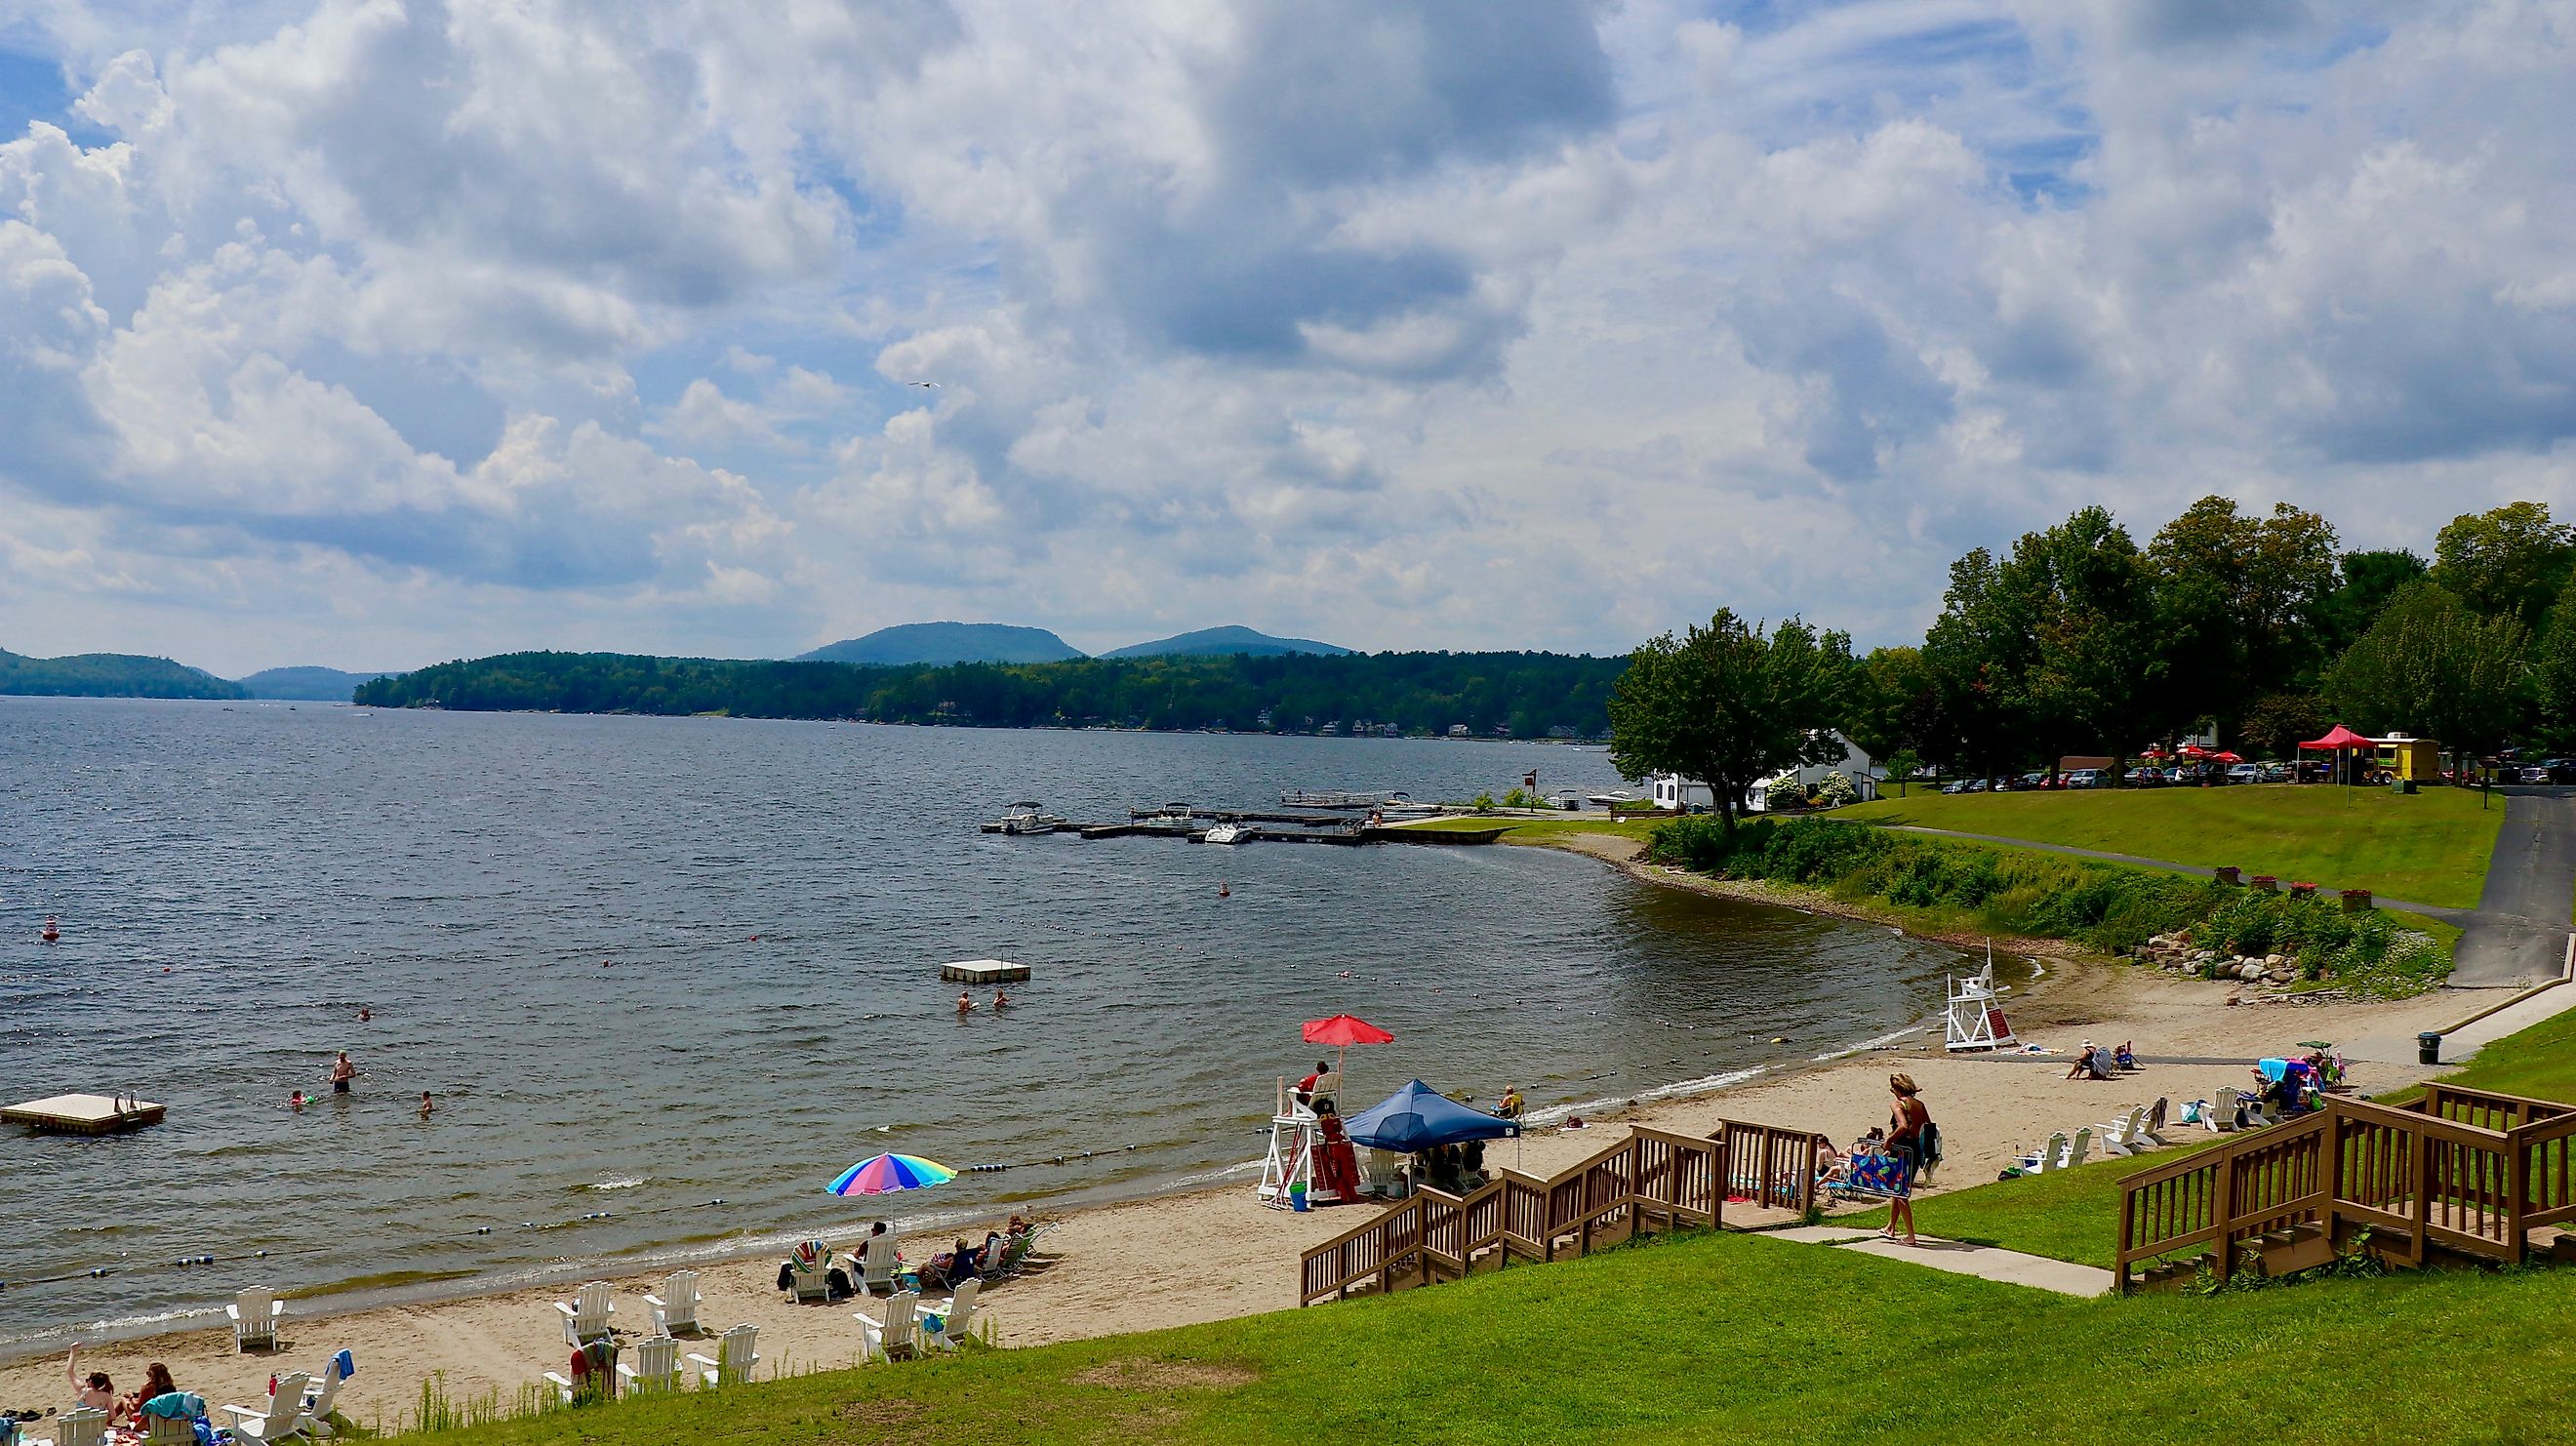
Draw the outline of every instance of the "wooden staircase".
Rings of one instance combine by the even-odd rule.
[[[2116,1268],[2120,1289],[2174,1289],[2190,1282],[2205,1262],[2221,1283],[2247,1268],[2276,1275],[2322,1265],[2357,1247],[2398,1268],[2457,1262],[2518,1263],[2531,1256],[2576,1262],[2576,1235],[2563,1228],[2576,1211],[2576,1105],[2434,1084],[2422,1099],[2401,1107],[2329,1096],[2320,1110],[2125,1177]]]
[[[1543,1179],[1505,1168],[1484,1186],[1461,1197],[1426,1188],[1301,1256],[1300,1303],[1451,1281],[1521,1260],[1542,1262],[1582,1255],[1643,1233],[1686,1227],[1720,1228],[1729,1200],[1762,1208],[1766,1214],[1805,1216],[1816,1203],[1816,1159],[1829,1141],[1819,1133],[1724,1120],[1716,1132],[1701,1138],[1642,1127],[1557,1175]]]

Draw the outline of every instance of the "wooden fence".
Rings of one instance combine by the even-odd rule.
[[[1424,1283],[1465,1276],[1477,1258],[1495,1252],[1532,1261],[1555,1260],[1568,1245],[1577,1255],[1589,1252],[1601,1234],[1624,1227],[1627,1234],[1687,1227],[1717,1228],[1729,1195],[1805,1214],[1815,1204],[1817,1150],[1828,1141],[1820,1134],[1724,1120],[1719,1130],[1704,1138],[1639,1127],[1627,1137],[1545,1180],[1506,1168],[1464,1197],[1426,1188],[1301,1256],[1301,1306],[1370,1283],[1385,1291],[1408,1276]]]
[[[2230,1278],[2244,1249],[2282,1233],[2312,1233],[2337,1246],[2365,1228],[2376,1252],[2401,1264],[2421,1264],[2432,1246],[2492,1260],[2520,1261],[2530,1230],[2576,1219],[2576,1106],[2436,1084],[2421,1099],[2400,1107],[2329,1096],[2320,1110],[2125,1177],[2115,1269],[2123,1290],[2136,1263],[2206,1248],[2218,1280]]]

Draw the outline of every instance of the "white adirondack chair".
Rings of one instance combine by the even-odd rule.
[[[257,1409],[227,1404],[220,1409],[233,1419],[230,1429],[236,1442],[269,1443],[310,1434],[312,1418],[304,1405],[310,1378],[309,1373],[299,1371],[279,1374],[272,1394],[265,1404]]]
[[[286,1304],[269,1288],[253,1288],[242,1291],[234,1302],[224,1307],[235,1334],[237,1352],[246,1351],[254,1346],[276,1349],[278,1326]]]
[[[2241,1096],[2240,1100],[2249,1124],[2257,1126],[2271,1126],[2281,1122],[2281,1117],[2273,1114],[2269,1105],[2260,1096],[2249,1093]]]
[[[621,1360],[616,1369],[627,1393],[658,1393],[677,1392],[683,1388],[677,1340],[667,1335],[639,1339],[631,1346],[632,1362]]]
[[[830,1251],[818,1241],[811,1241],[789,1255],[786,1262],[789,1275],[789,1290],[794,1301],[800,1304],[829,1299],[828,1276],[831,1259]],[[810,1260],[800,1252],[810,1246],[814,1251]]]
[[[560,1313],[565,1343],[576,1347],[611,1335],[614,1310],[609,1285],[603,1282],[590,1282],[580,1286],[572,1303],[556,1302],[554,1308]]]
[[[192,1418],[163,1416],[146,1412],[143,1421],[144,1429],[142,1439],[145,1446],[196,1446],[195,1422]]]
[[[646,1295],[641,1298],[651,1311],[656,1335],[671,1336],[684,1332],[698,1334],[697,1310],[699,1303],[697,1273],[693,1270],[681,1270],[669,1275],[661,1287],[659,1295]]]
[[[54,1420],[55,1435],[53,1446],[103,1446],[109,1413],[98,1408],[75,1408],[61,1413]]]
[[[2063,1131],[2053,1132],[2040,1150],[2022,1156],[2019,1161],[2020,1168],[2027,1174],[2043,1174],[2060,1168],[2068,1144],[2067,1135]]]
[[[2068,1147],[2067,1155],[2060,1168],[2071,1169],[2084,1163],[2094,1135],[2093,1127],[2088,1125],[2080,1128],[2075,1132]]]
[[[2144,1107],[2135,1107],[2127,1115],[2110,1122],[2104,1127],[2100,1142],[2106,1155],[2127,1156],[2137,1154],[2143,1149]]]
[[[918,1291],[905,1290],[897,1293],[885,1302],[880,1319],[863,1312],[855,1313],[864,1335],[862,1358],[870,1356],[886,1361],[916,1358],[919,1338],[917,1315],[920,1299]]]
[[[860,1257],[862,1271],[861,1290],[868,1295],[891,1294],[896,1290],[896,1281],[900,1266],[897,1242],[891,1234],[870,1236],[862,1248]]]
[[[2141,1137],[2148,1146],[2160,1148],[2170,1143],[2165,1133],[2169,1126],[2170,1098],[2160,1095],[2148,1111],[2142,1129]]]
[[[713,1388],[723,1385],[748,1383],[760,1358],[756,1351],[758,1327],[744,1323],[728,1329],[721,1338],[717,1358],[690,1353],[687,1360],[703,1368],[700,1372],[702,1387]]]
[[[921,1317],[936,1316],[941,1322],[938,1330],[931,1329],[927,1318],[920,1321],[919,1337],[924,1344],[940,1350],[955,1350],[958,1344],[972,1335],[978,1312],[981,1280],[969,1280],[955,1288],[953,1295],[945,1302],[925,1302],[918,1308]]]
[[[2211,1110],[2205,1117],[2205,1122],[2213,1132],[2233,1132],[2239,1128],[2237,1118],[2241,1097],[2240,1092],[2232,1087],[2223,1087],[2217,1091]]]
[[[336,1396],[345,1379],[340,1363],[340,1358],[336,1353],[326,1367],[318,1384],[308,1392],[303,1403],[305,1412],[310,1419],[310,1430],[315,1437],[325,1439],[335,1436],[337,1431],[329,1419],[335,1408]]]

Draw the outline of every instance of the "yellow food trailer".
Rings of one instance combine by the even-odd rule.
[[[2376,751],[2373,771],[2392,778],[2420,782],[2439,782],[2441,775],[2440,746],[2433,740],[2393,734],[2374,740]]]

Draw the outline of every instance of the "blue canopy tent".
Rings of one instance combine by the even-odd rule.
[[[1405,1085],[1384,1101],[1345,1120],[1348,1137],[1356,1145],[1410,1154],[1445,1145],[1480,1140],[1520,1137],[1520,1126],[1515,1122],[1479,1112],[1452,1101],[1417,1079]]]

